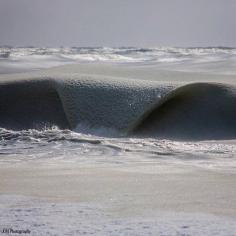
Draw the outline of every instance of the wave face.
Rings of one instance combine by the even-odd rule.
[[[39,81],[35,80],[36,81],[24,82],[20,82],[1,84],[0,87],[0,125],[5,128],[14,130],[33,129],[33,128],[40,129],[47,127],[51,127],[55,125],[63,129],[69,127],[60,99],[56,91],[52,86],[50,81],[44,80]]]
[[[153,87],[142,81],[139,81],[135,83],[124,80],[124,82],[105,77],[78,75],[67,79],[33,78],[29,80],[21,80],[9,83],[6,82],[0,85],[0,106],[1,110],[0,127],[16,130],[35,128],[40,128],[55,126],[62,128],[68,128],[75,129],[82,124],[92,128],[104,127],[114,129],[126,133],[133,129],[144,113],[158,102],[173,86],[155,84],[151,83]]]

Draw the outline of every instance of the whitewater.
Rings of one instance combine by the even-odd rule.
[[[25,230],[30,228],[34,235],[127,235],[235,235],[235,205],[236,141],[236,49],[223,47],[193,48],[177,48],[169,47],[147,48],[124,47],[118,48],[64,48],[8,47],[0,47],[0,173],[3,192],[0,197],[0,228],[9,225],[15,229]]]

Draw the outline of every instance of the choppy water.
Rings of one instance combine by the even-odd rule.
[[[216,142],[212,141],[204,142],[184,142],[149,138],[125,137],[106,137],[98,135],[85,134],[68,130],[61,130],[55,127],[53,129],[13,131],[2,129],[0,131],[1,140],[0,143],[0,161],[1,165],[8,164],[14,164],[29,163],[34,161],[51,164],[64,163],[75,163],[82,165],[98,164],[100,166],[114,166],[134,164],[140,163],[147,164],[171,166],[182,166],[180,165],[223,171],[236,172],[236,146],[235,142]]]
[[[164,68],[170,70],[193,71],[202,71],[232,74],[236,73],[235,65],[236,61],[236,49],[232,48],[220,47],[216,48],[212,47],[206,48],[173,48],[169,47],[149,48],[122,47],[120,48],[82,48],[78,47],[66,48],[46,48],[24,47],[17,48],[7,47],[0,47],[0,73],[3,72],[3,68],[11,68],[6,71],[11,74],[14,71],[28,70],[46,68],[66,64],[82,62],[83,63],[101,62],[106,63],[132,64],[147,65],[153,64],[160,68]]]

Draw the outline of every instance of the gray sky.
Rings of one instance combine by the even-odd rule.
[[[144,46],[236,46],[236,0],[0,0],[0,45],[26,46],[30,45],[35,46]]]

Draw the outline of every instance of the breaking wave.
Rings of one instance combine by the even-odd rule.
[[[236,88],[232,85],[228,85],[212,83],[192,83],[185,85],[169,85],[161,83],[138,81],[134,83],[129,81],[119,81],[106,78],[107,77],[92,79],[82,75],[78,78],[74,79],[68,79],[36,78],[28,80],[22,80],[10,82],[2,82],[0,86],[0,127],[12,130],[39,129],[56,126],[62,129],[68,129],[81,131],[81,127],[87,127],[86,132],[99,129],[112,130],[118,131],[120,135],[132,135],[150,137],[156,137],[172,139],[197,140],[216,139],[231,139],[236,138]]]

